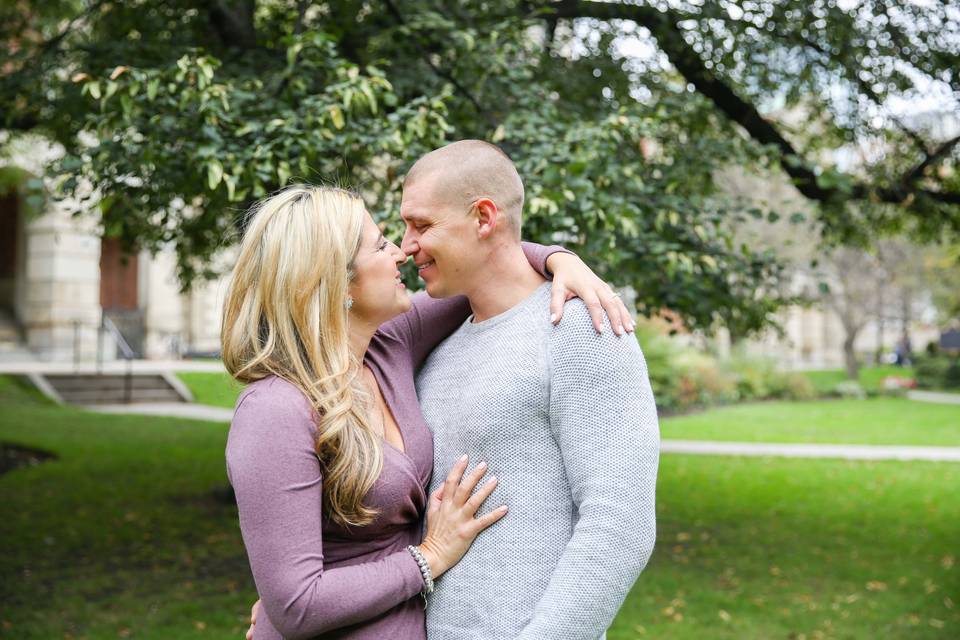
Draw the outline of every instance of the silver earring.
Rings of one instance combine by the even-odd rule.
[[[354,302],[352,297],[348,296],[345,302],[345,309],[350,310]]]

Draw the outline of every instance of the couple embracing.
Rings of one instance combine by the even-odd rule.
[[[524,186],[511,160],[495,145],[466,139],[421,157],[405,177],[400,214],[407,225],[401,248],[386,240],[357,195],[333,188],[289,187],[260,204],[247,226],[225,306],[222,336],[224,361],[229,373],[248,386],[239,397],[226,448],[228,475],[236,493],[241,529],[260,600],[254,607],[253,639],[338,638],[357,640],[596,640],[602,636],[651,555],[655,539],[655,491],[659,444],[656,409],[630,315],[611,289],[565,249],[520,242]],[[415,261],[427,292],[409,296],[397,268],[410,257]]]

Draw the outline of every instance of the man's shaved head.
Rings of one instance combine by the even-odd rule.
[[[461,140],[437,149],[420,158],[407,173],[404,182],[404,190],[414,185],[429,190],[432,200],[468,211],[479,198],[488,198],[493,201],[516,238],[520,238],[521,216],[524,200],[524,187],[518,172],[507,154],[495,145],[479,140]]]

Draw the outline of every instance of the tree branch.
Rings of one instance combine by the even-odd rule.
[[[798,33],[788,33],[777,27],[772,33],[787,41],[800,44],[826,59],[836,61],[834,55],[818,43]],[[843,63],[839,63],[848,74],[848,79],[852,79],[862,93],[868,97],[878,107],[882,107],[882,101],[870,85],[859,76],[856,69],[851,71]],[[926,141],[916,132],[909,127],[899,118],[891,114],[887,114],[891,121],[906,135],[910,138],[919,149],[925,153],[929,153],[929,148]],[[831,71],[827,65],[821,62],[820,66],[826,70]]]
[[[603,20],[629,20],[647,28],[679,73],[731,120],[739,124],[757,142],[775,147],[779,152],[782,160],[781,165],[800,193],[811,200],[827,202],[849,198],[874,200],[899,205],[913,193],[947,204],[960,204],[960,193],[941,192],[915,188],[916,176],[894,188],[855,184],[848,195],[835,188],[825,188],[818,185],[816,171],[793,146],[752,104],[742,99],[727,85],[706,68],[699,56],[687,42],[677,24],[682,19],[671,10],[662,11],[653,7],[583,0],[563,0],[551,6],[559,19],[592,18]]]
[[[211,25],[225,46],[243,49],[249,49],[256,46],[256,32],[254,24],[254,16],[256,5],[256,0],[213,0],[209,12]]]
[[[297,5],[297,16],[294,28],[294,33],[298,35],[303,32],[305,15],[309,4],[309,0],[298,0]]]
[[[459,93],[465,97],[491,128],[495,128],[498,124],[497,120],[482,105],[477,98],[450,73],[442,69],[431,60],[431,52],[424,48],[418,41],[414,40],[416,48],[420,51],[422,57],[425,62],[437,76],[451,83]],[[404,17],[392,0],[384,0],[384,3],[389,11],[399,23],[406,25]]]
[[[928,153],[924,159],[914,168],[905,174],[901,182],[905,188],[922,178],[926,169],[938,163],[950,153],[960,142],[960,135],[957,136],[944,142],[936,149],[932,153]]]

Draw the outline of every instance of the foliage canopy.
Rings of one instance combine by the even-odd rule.
[[[106,234],[121,237],[128,246],[154,249],[173,242],[184,283],[205,273],[213,253],[235,236],[249,202],[294,180],[343,182],[362,188],[375,217],[395,218],[402,172],[423,152],[457,138],[484,138],[498,143],[514,158],[527,186],[526,238],[567,243],[617,285],[634,285],[642,312],[670,307],[693,329],[726,325],[739,336],[764,326],[784,299],[778,292],[784,270],[773,256],[734,240],[737,221],[766,213],[727,198],[715,177],[725,166],[786,175],[816,206],[818,230],[828,242],[862,241],[881,231],[907,231],[924,240],[960,235],[960,174],[956,170],[958,138],[944,138],[941,116],[907,122],[886,109],[889,100],[935,85],[955,97],[960,89],[960,15],[947,3],[924,5],[886,0],[845,3],[828,0],[612,3],[588,1],[385,0],[376,2],[267,0],[17,0],[0,9],[0,34],[9,56],[0,65],[1,126],[14,133],[36,131],[63,145],[66,154],[50,171],[62,192],[85,209],[98,206]],[[841,146],[874,149],[855,170],[844,170],[832,160]]]

